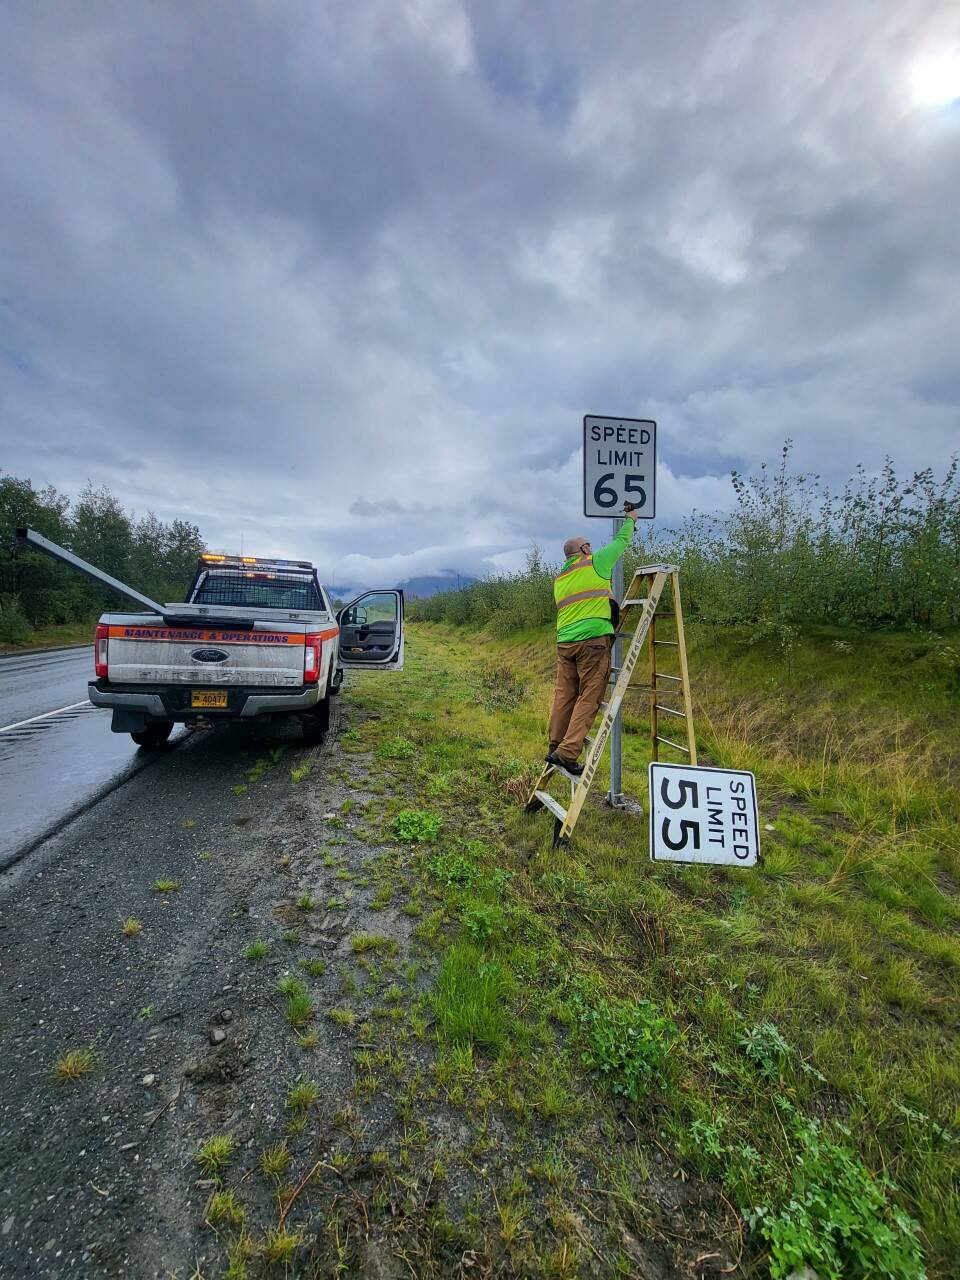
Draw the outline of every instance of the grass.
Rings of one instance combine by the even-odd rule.
[[[262,1256],[267,1263],[275,1265],[280,1264],[287,1266],[304,1239],[301,1235],[282,1228],[276,1228],[269,1231],[264,1240],[262,1248]]]
[[[236,1139],[230,1134],[220,1134],[209,1137],[198,1149],[194,1158],[205,1176],[218,1178],[222,1173],[236,1152]]]
[[[304,1239],[281,1245],[276,1269],[335,1275],[360,1271],[374,1238],[424,1280],[439,1280],[468,1258],[499,1273],[535,1277],[644,1274],[651,1248],[678,1272],[699,1256],[724,1273],[785,1278],[805,1261],[823,1277],[948,1280],[960,1255],[960,1076],[956,994],[960,965],[960,804],[953,765],[960,756],[960,717],[932,667],[925,637],[809,635],[787,653],[693,625],[689,631],[702,761],[757,773],[763,850],[756,870],[650,865],[645,822],[606,808],[595,785],[569,849],[552,850],[549,818],[524,813],[519,802],[538,768],[551,692],[552,638],[546,630],[497,635],[423,624],[411,627],[403,676],[357,675],[351,687],[347,790],[379,797],[361,815],[379,851],[363,868],[355,864],[356,827],[339,857],[323,838],[314,856],[372,886],[384,909],[369,932],[349,931],[332,971],[292,954],[277,996],[326,1010],[277,1049],[287,1065],[342,1026],[346,1085],[327,1114],[328,1077],[297,1081],[286,1096],[286,1144],[268,1127],[246,1170],[268,1177],[229,1243],[235,1275],[265,1271],[267,1228]],[[624,790],[644,801],[649,750],[643,697],[625,709]],[[292,1153],[285,1169],[258,1163],[276,1145]],[[414,745],[408,756],[376,755],[399,738]]]
[[[262,939],[256,939],[244,950],[244,957],[250,964],[260,963],[269,953],[269,943]]]
[[[222,1189],[216,1191],[211,1195],[204,1220],[214,1226],[222,1225],[235,1228],[242,1226],[245,1218],[245,1210],[234,1190]]]
[[[320,1096],[320,1088],[314,1080],[304,1079],[292,1086],[287,1095],[286,1102],[286,1107],[293,1111],[302,1111],[307,1110],[317,1104]]]
[[[441,1057],[444,1095],[471,1115],[498,1099],[522,1127],[533,1113],[550,1119],[575,1147],[582,1115],[595,1115],[611,1136],[586,1145],[598,1184],[637,1197],[620,1163],[633,1159],[604,1107],[627,1105],[650,1151],[655,1140],[691,1171],[719,1182],[731,1204],[757,1216],[747,1251],[788,1275],[791,1249],[835,1239],[804,1198],[806,1187],[837,1216],[852,1212],[867,1234],[842,1261],[842,1275],[863,1278],[871,1249],[887,1238],[897,1278],[919,1276],[909,1216],[918,1220],[928,1273],[945,1278],[960,1252],[960,1061],[956,1033],[956,985],[960,967],[960,796],[949,762],[960,758],[960,715],[929,654],[946,642],[914,636],[842,636],[824,631],[798,640],[788,653],[694,625],[688,634],[702,762],[755,771],[760,799],[763,859],[755,871],[649,865],[644,824],[588,801],[570,849],[552,851],[548,820],[524,814],[517,802],[538,766],[551,693],[552,638],[547,630],[478,637],[449,626],[413,626],[402,694],[372,677],[362,685],[361,703],[378,714],[377,740],[404,736],[416,745],[407,774],[413,790],[384,815],[413,872],[400,900],[420,913],[414,938],[439,960],[428,1009]],[[648,730],[642,697],[625,712],[624,789],[645,800]],[[505,1222],[511,1250],[523,1250],[525,1229],[512,1210]],[[544,1275],[544,1260],[515,1264]],[[584,1112],[584,1084],[596,1099]]]
[[[362,933],[351,935],[350,942],[351,949],[356,953],[378,952],[392,956],[396,954],[398,945],[395,939],[382,935]]]
[[[134,937],[139,935],[142,931],[143,925],[141,920],[135,917],[128,917],[122,921],[121,930],[123,937]]]
[[[166,893],[179,891],[181,887],[180,881],[172,878],[164,877],[156,879],[152,887],[154,892],[159,893]]]
[[[259,1167],[264,1176],[273,1179],[279,1179],[286,1170],[291,1158],[291,1152],[285,1142],[279,1142],[268,1147],[262,1152],[259,1161]]]
[[[433,1002],[442,1037],[454,1044],[473,1044],[493,1049],[502,1044],[505,1032],[504,1002],[509,993],[510,981],[507,972],[501,965],[486,959],[476,946],[468,942],[452,944],[445,953],[438,976]]]
[[[288,996],[285,1003],[284,1013],[287,1021],[293,1029],[300,1029],[308,1025],[314,1019],[314,1008],[312,1000],[309,995],[304,992],[296,992]]]
[[[358,1020],[357,1016],[353,1011],[340,1007],[335,1007],[327,1011],[327,1016],[331,1021],[340,1026],[351,1029],[355,1026]]]
[[[55,1064],[53,1073],[56,1079],[63,1082],[75,1082],[92,1071],[97,1061],[97,1052],[91,1047],[83,1047],[68,1051],[59,1058]]]

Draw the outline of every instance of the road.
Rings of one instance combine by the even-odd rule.
[[[108,711],[92,707],[87,700],[87,683],[92,675],[92,646],[0,657],[0,832],[0,871],[71,815],[154,759],[156,754],[138,750],[127,734],[111,734]]]
[[[257,1090],[256,1121],[282,1132],[284,1089],[303,1066],[295,1039],[284,1047],[283,1079],[265,1091],[266,1065],[277,1063],[282,1022],[270,1004],[273,981],[298,961],[279,933],[290,926],[275,919],[278,901],[309,891],[321,903],[342,890],[317,849],[317,813],[341,807],[349,791],[340,783],[306,801],[291,778],[291,767],[331,754],[332,747],[305,748],[298,727],[228,725],[213,733],[183,734],[178,748],[149,753],[110,731],[107,715],[81,705],[92,655],[87,648],[0,659],[0,726],[19,725],[0,733],[0,823],[7,866],[0,875],[0,1273],[7,1280],[70,1275],[151,1280],[190,1276],[206,1250],[205,1276],[224,1254],[202,1222],[209,1190],[195,1185],[195,1148],[214,1129],[233,1129],[251,1112],[250,1099]],[[55,1081],[52,1067],[64,1052],[88,1046],[96,1053],[91,1075],[71,1087]],[[332,1028],[330,1049],[316,1068],[346,1091],[350,1057],[337,1049]],[[257,936],[271,937],[271,959],[257,969],[244,960],[244,949]],[[299,886],[286,864],[311,857],[310,880]],[[338,911],[328,945],[337,946],[353,916]],[[142,920],[142,933],[126,938],[120,925],[127,916]],[[335,1003],[337,978],[333,969],[321,1008]],[[243,1064],[256,1048],[258,1068],[251,1081]],[[227,1027],[227,1038],[219,1045],[211,1029]],[[168,880],[176,889],[158,893],[154,885]],[[59,829],[47,838],[37,836],[59,820]],[[300,918],[290,900],[285,913]],[[363,927],[383,924],[371,915]]]

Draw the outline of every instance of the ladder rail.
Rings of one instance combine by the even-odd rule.
[[[545,807],[554,817],[554,847],[568,844],[599,765],[609,736],[631,682],[643,646],[649,638],[650,683],[645,691],[649,699],[651,731],[651,758],[657,761],[660,743],[688,756],[692,765],[697,763],[696,746],[677,566],[664,564],[637,568],[621,604],[617,632],[624,628],[627,606],[641,606],[641,611],[625,654],[618,669],[610,671],[608,699],[600,705],[601,720],[592,737],[586,739],[588,748],[582,774],[578,777],[553,764],[546,764],[530,793],[525,806],[528,813]],[[674,621],[677,639],[671,641],[657,637],[657,610],[668,581],[671,589],[672,610],[660,616]],[[686,746],[659,733],[659,717],[663,713],[686,721]],[[570,803],[566,808],[546,790],[546,783],[554,773],[560,773],[571,785]],[[680,675],[658,670],[658,651],[671,648],[678,650]],[[662,704],[659,697],[664,694],[681,697],[682,710]],[[648,587],[645,595],[635,594],[643,581]],[[638,618],[636,613],[630,613],[631,620]],[[666,688],[660,681],[671,682]]]

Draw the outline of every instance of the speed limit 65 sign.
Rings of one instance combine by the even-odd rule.
[[[636,504],[635,515],[640,518],[652,518],[655,514],[656,447],[656,425],[655,421],[588,415],[584,419],[584,515],[592,517],[614,517],[621,515],[624,501]]]
[[[745,771],[650,762],[649,769],[650,854],[653,861],[752,866],[756,864],[759,852],[758,822],[754,774]]]

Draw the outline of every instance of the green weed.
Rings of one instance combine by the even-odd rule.
[[[821,1126],[793,1115],[790,1127],[796,1146],[792,1189],[780,1208],[758,1207],[748,1215],[751,1226],[764,1238],[770,1250],[770,1272],[773,1280],[782,1280],[805,1265],[813,1268],[825,1280],[871,1280],[882,1276],[892,1280],[920,1280],[925,1275],[916,1224],[902,1209],[889,1203],[889,1194],[897,1190],[888,1179],[874,1179],[850,1147],[831,1138]]]
[[[402,843],[432,843],[437,839],[443,824],[443,819],[437,813],[427,810],[403,810],[395,818],[392,825],[393,835]]]
[[[584,1065],[596,1072],[612,1091],[634,1102],[640,1101],[654,1084],[663,1083],[669,1045],[677,1033],[676,1026],[649,1001],[630,1001],[602,998],[588,1000],[575,994],[572,1004],[586,1044],[581,1056]]]

